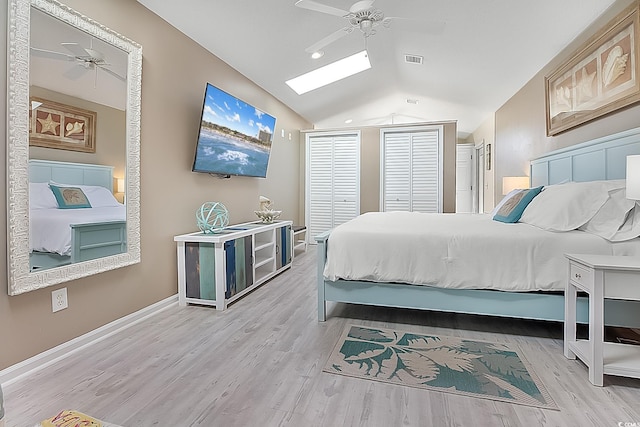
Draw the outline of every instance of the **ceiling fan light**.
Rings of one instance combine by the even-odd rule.
[[[286,81],[287,84],[299,95],[321,87],[353,75],[371,68],[371,65],[368,57],[367,50],[363,51],[329,64],[307,73]]]
[[[320,50],[318,51],[316,51],[311,54],[311,58],[313,59],[317,59],[321,58],[324,54],[324,51]]]

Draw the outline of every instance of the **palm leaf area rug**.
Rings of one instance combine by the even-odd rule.
[[[324,368],[325,372],[408,386],[549,409],[558,409],[546,389],[518,352],[502,344],[464,339],[455,337],[427,335],[377,328],[357,326],[347,326]]]

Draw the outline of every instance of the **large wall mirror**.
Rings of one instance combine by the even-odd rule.
[[[14,295],[140,262],[140,210],[139,187],[140,135],[140,109],[142,50],[138,44],[54,0],[8,0],[8,122],[7,161],[8,293]]]

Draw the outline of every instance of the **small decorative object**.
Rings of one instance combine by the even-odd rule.
[[[276,219],[280,217],[281,211],[272,210],[271,205],[271,200],[263,196],[260,196],[259,200],[260,202],[260,211],[254,211],[260,220],[264,223],[272,223]]]
[[[196,218],[198,227],[203,233],[207,234],[216,233],[220,231],[229,224],[229,214],[227,209],[221,202],[205,202],[196,212]]]

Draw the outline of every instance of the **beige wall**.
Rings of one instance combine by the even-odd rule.
[[[142,260],[140,264],[13,297],[6,296],[6,263],[2,263],[0,301],[0,370],[172,295],[177,293],[174,235],[195,231],[194,211],[206,200],[221,201],[229,208],[232,222],[254,220],[260,194],[271,198],[277,209],[283,210],[283,217],[299,221],[300,214],[301,179],[299,129],[310,128],[310,124],[263,90],[136,2],[128,0],[65,0],[65,4],[139,43],[143,46],[141,125],[141,210]],[[193,157],[206,81],[211,83],[268,112],[277,118],[276,129],[267,179],[234,177],[224,180],[190,172]],[[51,314],[51,291],[64,286],[68,288],[69,309]],[[6,47],[6,7],[0,9],[0,43]],[[5,55],[2,55],[1,78],[6,79]],[[6,259],[6,248],[2,245],[0,258]],[[0,162],[5,168],[6,159],[3,149]],[[6,116],[6,106],[1,103],[0,114]],[[1,175],[4,183],[6,172],[2,170]],[[3,121],[1,133],[6,134]],[[283,127],[286,137],[280,137]],[[6,221],[6,214],[0,220]]]
[[[633,2],[631,0],[618,1],[601,17],[591,25],[565,49],[537,74],[517,93],[495,113],[495,200],[499,201],[502,196],[502,177],[516,175],[529,175],[528,160],[550,151],[569,146],[613,133],[640,126],[640,104],[596,120],[553,137],[546,137],[544,86],[544,76],[549,74],[560,64],[569,59],[579,46],[599,30],[609,21]]]

